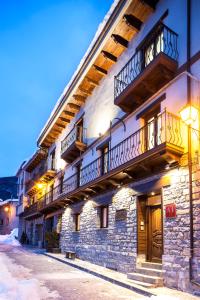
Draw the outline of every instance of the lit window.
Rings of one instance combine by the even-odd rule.
[[[107,228],[108,226],[108,206],[103,206],[105,207],[101,207],[101,211],[100,214],[101,212],[100,219],[100,227],[103,228]]]
[[[75,214],[75,231],[80,231],[80,214],[78,213],[79,214]]]

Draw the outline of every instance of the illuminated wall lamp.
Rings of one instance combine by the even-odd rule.
[[[37,183],[37,187],[38,189],[42,189],[44,186],[44,184],[42,183]]]
[[[5,212],[8,212],[9,211],[9,207],[7,205],[4,209]]]
[[[197,120],[198,120],[198,109],[193,106],[189,105],[186,106],[181,109],[180,114],[182,121],[184,121],[187,125],[191,125],[192,124]]]

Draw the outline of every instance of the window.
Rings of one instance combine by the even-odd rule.
[[[100,208],[100,228],[107,228],[108,226],[108,206],[104,206]]]
[[[146,122],[146,150],[149,150],[160,144],[161,144],[162,136],[161,137],[162,124],[162,120],[160,114],[160,105],[159,105],[155,107],[144,116],[145,124]]]
[[[81,162],[76,165],[77,180],[77,186],[78,188],[81,184]]]
[[[63,191],[63,186],[64,176],[63,174],[60,178],[59,182],[60,188],[60,195]]]
[[[101,149],[102,159],[102,174],[106,174],[109,170],[109,148],[108,144],[106,145]]]
[[[49,159],[49,166],[51,170],[55,170],[55,148],[51,153]]]
[[[3,219],[0,219],[0,226],[4,225],[3,224]]]
[[[75,227],[75,231],[80,231],[80,213],[78,213],[74,215]]]
[[[77,141],[82,142],[83,144],[84,140],[83,142],[84,137],[83,132],[83,119],[81,118],[76,124],[76,137]]]

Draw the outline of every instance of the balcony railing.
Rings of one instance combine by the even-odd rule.
[[[86,129],[81,126],[75,126],[65,138],[62,142],[61,145],[61,153],[65,152],[71,145],[77,141],[85,144],[86,142]]]
[[[139,48],[133,56],[118,74],[114,79],[115,85],[114,89],[115,99],[136,79],[155,58],[161,53],[163,53],[169,57],[174,60],[178,60],[177,39],[177,34],[161,22],[149,35],[145,40],[141,47]]]
[[[23,216],[26,217],[30,217],[32,215],[38,214],[39,209],[38,204],[38,202],[36,202],[31,205],[24,208],[24,211]]]
[[[54,159],[48,158],[47,160],[43,160],[37,168],[32,172],[31,172],[29,180],[26,183],[26,192],[30,190],[34,185],[36,181],[40,178],[48,171],[55,171],[56,169],[56,160]]]
[[[83,168],[81,170],[79,174],[77,173],[66,179],[62,184],[57,186],[51,191],[42,197],[38,203],[38,209],[42,209],[62,195],[66,196],[79,188],[91,183],[102,176],[113,171],[129,162],[133,164],[135,160],[146,153],[148,158],[148,153],[163,145],[169,145],[177,151],[183,151],[183,136],[184,126],[179,117],[165,111],[165,112],[159,114],[149,123],[109,150],[104,157],[101,156]]]

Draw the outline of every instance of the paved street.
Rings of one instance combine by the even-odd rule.
[[[41,295],[43,295],[41,299],[48,299],[87,300],[91,299],[94,300],[102,299],[106,300],[137,299],[145,299],[142,296],[128,290],[105,281],[99,278],[71,267],[40,254],[32,253],[20,247],[12,247],[8,245],[0,245],[1,256],[6,254],[8,260],[13,260],[11,271],[14,276],[23,279],[29,279],[33,278],[39,280],[41,287]],[[35,300],[32,295],[32,298],[30,294],[30,300]],[[7,264],[9,267],[9,262]]]

